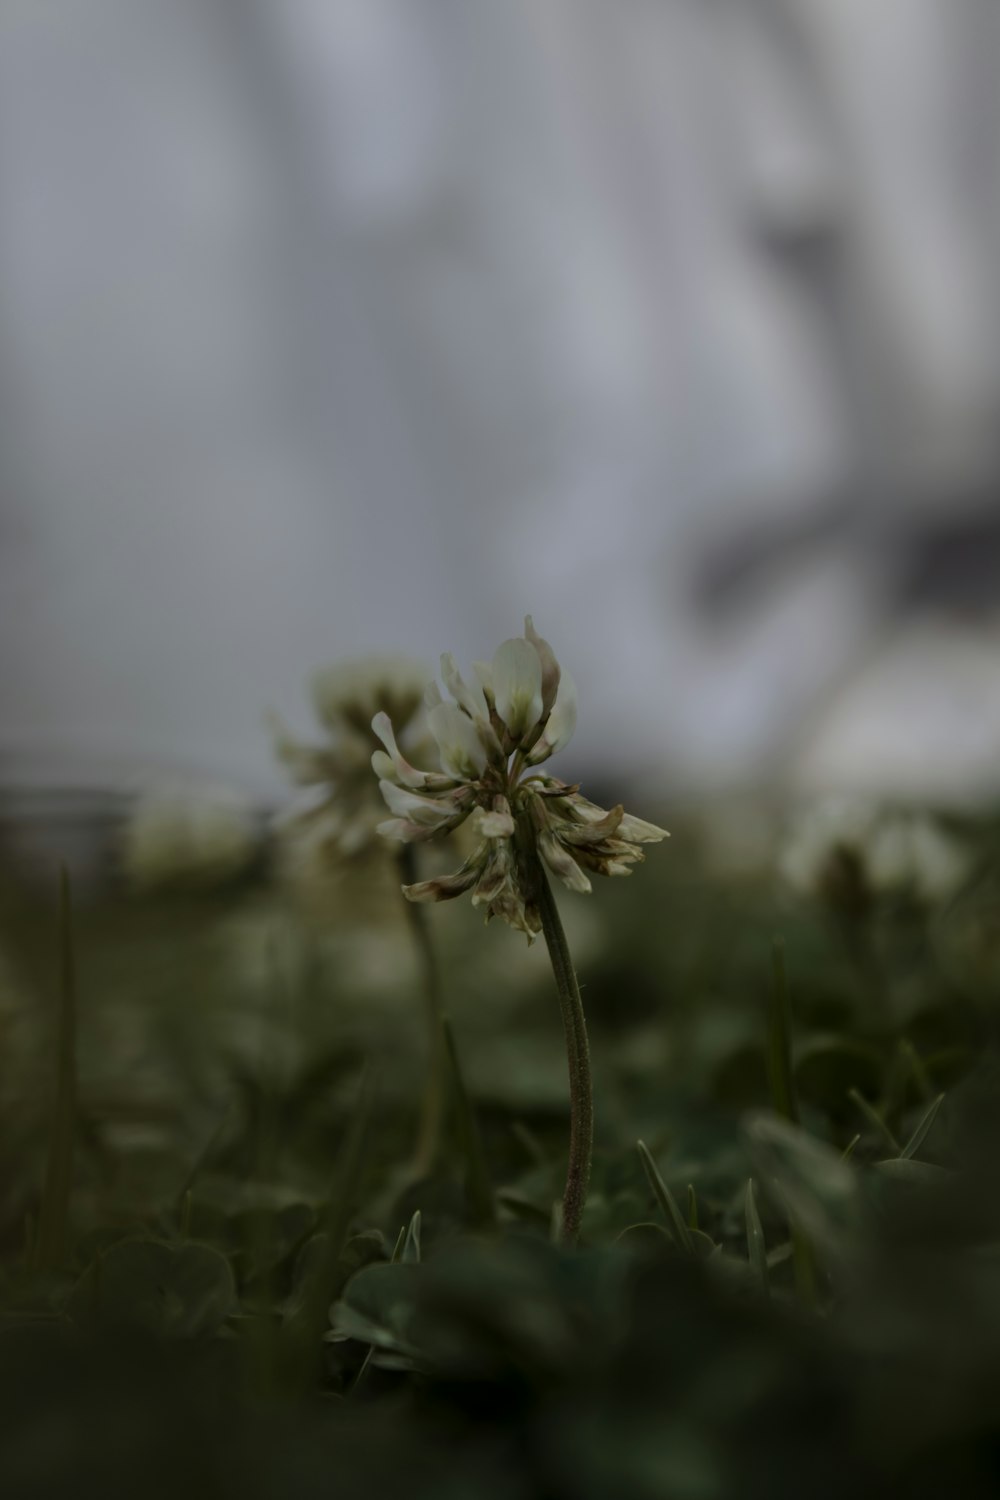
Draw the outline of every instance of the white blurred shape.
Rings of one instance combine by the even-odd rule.
[[[260,833],[251,803],[237,790],[225,785],[174,777],[158,779],[139,794],[121,834],[121,861],[126,876],[137,889],[150,890],[180,886],[215,887],[236,879],[250,868],[260,848]]]
[[[887,788],[900,796],[929,796],[957,804],[972,803],[997,791],[1000,741],[1000,622],[964,626],[929,617],[890,638],[816,716],[791,772],[794,785],[810,791],[838,785],[872,793]]]

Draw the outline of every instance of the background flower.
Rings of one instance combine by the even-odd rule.
[[[318,847],[323,855],[347,858],[361,854],[376,845],[376,828],[384,811],[370,775],[371,753],[377,742],[371,727],[373,715],[384,712],[393,715],[405,743],[419,745],[422,728],[422,697],[429,674],[421,662],[397,656],[373,656],[330,666],[315,673],[310,683],[314,711],[329,735],[325,744],[311,745],[297,741],[276,713],[269,716],[276,752],[295,783],[306,791],[279,819],[279,830]]]
[[[261,851],[261,832],[251,804],[236,790],[226,785],[173,778],[155,782],[139,796],[122,831],[120,853],[125,875],[136,888],[148,890],[172,886],[213,887],[227,883],[248,872]]]
[[[781,874],[799,893],[815,895],[833,907],[859,907],[878,895],[902,892],[925,902],[945,899],[956,891],[970,869],[969,853],[926,814],[890,808],[870,800],[850,797],[833,797],[820,802],[800,815],[790,831],[780,862]]]

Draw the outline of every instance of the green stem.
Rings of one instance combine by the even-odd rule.
[[[579,987],[562,925],[547,876],[536,853],[534,857],[538,903],[544,936],[555,977],[565,1031],[570,1089],[570,1134],[568,1170],[562,1210],[562,1238],[569,1245],[577,1241],[590,1178],[593,1141],[593,1098],[588,1040],[584,1013]]]
[[[427,1032],[428,1055],[417,1136],[412,1163],[413,1173],[419,1177],[426,1176],[433,1168],[440,1148],[445,1112],[447,1081],[447,1059],[441,999],[440,971],[425,908],[421,904],[404,901],[419,966]],[[418,879],[413,847],[404,843],[399,856],[400,873],[403,884],[412,884]]]

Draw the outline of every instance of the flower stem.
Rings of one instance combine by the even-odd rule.
[[[412,1170],[417,1177],[427,1176],[435,1164],[440,1146],[445,1110],[447,1079],[447,1052],[442,1017],[440,970],[424,906],[404,900],[419,967],[427,1033],[427,1062],[416,1143],[412,1163]],[[403,843],[399,857],[401,881],[411,885],[418,879],[413,847]]]
[[[583,1006],[578,983],[561,921],[547,876],[536,853],[536,888],[543,933],[554,972],[565,1031],[570,1089],[570,1134],[568,1170],[562,1210],[562,1239],[571,1245],[577,1241],[590,1178],[593,1141],[593,1098],[588,1039]]]

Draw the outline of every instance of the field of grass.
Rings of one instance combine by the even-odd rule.
[[[794,890],[775,873],[776,848],[753,868],[719,869],[704,817],[667,815],[673,834],[633,876],[559,901],[590,1027],[596,1126],[593,1172],[578,1245],[559,1240],[558,1211],[566,1169],[568,1091],[559,1008],[545,949],[458,901],[425,909],[448,1023],[439,1054],[441,1124],[421,1136],[430,1049],[421,965],[392,859],[371,853],[322,879],[292,881],[264,868],[212,891],[63,890],[3,872],[0,930],[0,1495],[335,1497],[668,1497],[672,1500],[1000,1494],[1000,821],[990,813],[950,822],[966,868],[946,897],[869,880],[862,852],[837,850],[812,891]]]

